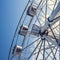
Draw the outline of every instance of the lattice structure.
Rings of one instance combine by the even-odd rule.
[[[8,60],[60,60],[60,1],[58,0],[29,0],[22,14],[18,24],[14,35],[13,38],[10,49],[8,57]]]

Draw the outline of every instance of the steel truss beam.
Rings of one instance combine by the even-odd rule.
[[[60,20],[60,16],[59,16],[55,18],[54,18],[57,14],[58,12],[59,14],[60,8],[60,2],[59,2],[56,8],[52,13],[51,16],[47,19],[49,20],[46,20],[45,24],[41,29],[41,33],[42,33],[50,27],[48,26],[50,23],[51,26],[55,24],[56,22]]]

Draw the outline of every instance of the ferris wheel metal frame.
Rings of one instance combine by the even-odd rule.
[[[54,33],[54,29],[56,29],[58,25],[59,28],[58,31],[57,29],[57,33],[60,33],[59,29],[60,29],[60,21],[59,21],[60,19],[60,1],[58,0],[40,0],[39,3],[35,3],[38,1],[34,0],[29,0],[23,12],[16,28],[12,41],[10,48],[9,54],[8,56],[8,60],[60,60],[60,42],[59,38],[60,40],[60,35],[55,33],[56,31]],[[57,22],[59,22],[59,23],[57,26],[53,27],[53,25]],[[30,21],[28,22],[26,24],[26,21]],[[50,4],[48,3],[51,2]],[[42,21],[43,23],[40,22]],[[53,1],[53,5],[52,3]],[[45,19],[42,19],[43,18]]]

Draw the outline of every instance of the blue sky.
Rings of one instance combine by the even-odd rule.
[[[23,11],[28,0],[0,0],[0,60],[7,60],[8,56],[8,54],[11,43],[12,40],[11,40],[15,31],[17,25],[21,15]]]

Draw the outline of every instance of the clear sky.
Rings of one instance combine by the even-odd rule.
[[[0,0],[0,60],[7,60],[8,56],[8,54],[11,43],[12,40],[11,40],[15,31],[17,25],[21,15],[23,11],[28,0]]]

